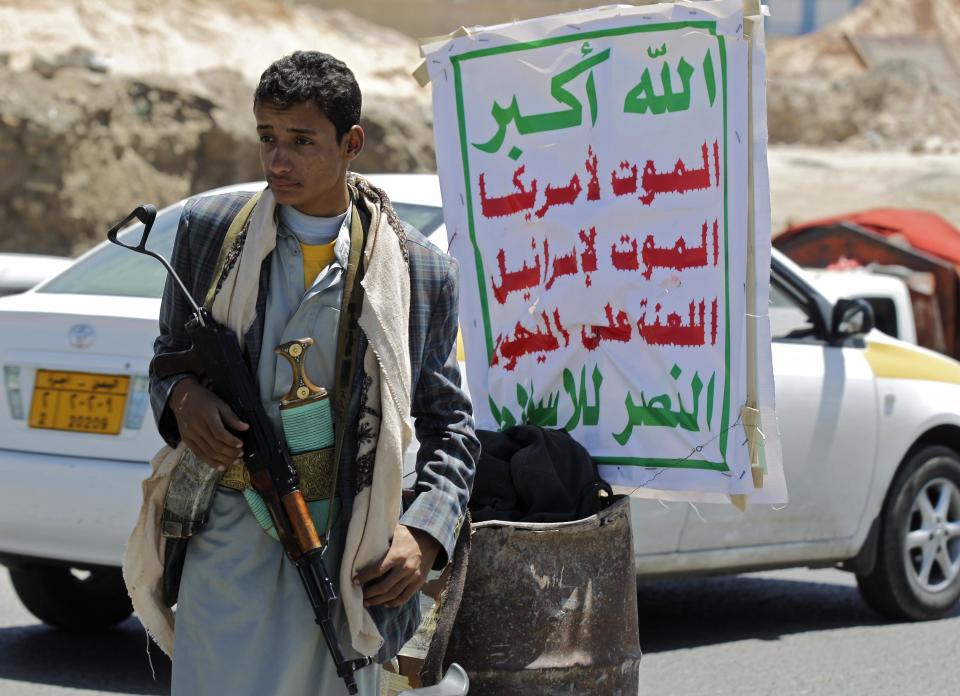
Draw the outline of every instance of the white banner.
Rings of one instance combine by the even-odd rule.
[[[769,219],[754,221],[750,201],[768,200],[765,137],[751,149],[749,60],[763,45],[744,38],[744,17],[739,0],[635,7],[609,7],[482,29],[424,47],[433,88],[438,161],[450,250],[461,262],[461,323],[466,345],[468,380],[479,427],[497,429],[523,422],[568,430],[601,465],[604,477],[612,483],[673,492],[683,499],[712,500],[748,493],[752,501],[783,500],[782,474],[776,466],[777,491],[760,496],[754,486],[742,410],[749,401],[771,418],[773,402],[769,341],[759,342],[757,394],[748,396],[746,312],[748,292],[766,308],[767,278],[747,291],[748,237],[752,230],[769,266]],[[761,445],[752,464],[770,474],[771,452],[779,450],[774,422],[770,432],[752,435]],[[749,158],[763,158],[762,177],[755,166],[751,188]]]

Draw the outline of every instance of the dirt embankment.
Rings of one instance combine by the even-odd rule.
[[[414,40],[342,12],[292,5],[281,0],[212,1],[81,0],[0,0],[0,82],[7,87],[0,95],[0,250],[72,254],[102,238],[108,226],[140,201],[164,205],[197,191],[260,177],[252,112],[252,92],[261,71],[273,60],[298,48],[325,50],[345,60],[354,69],[365,95],[363,124],[371,137],[356,167],[362,171],[427,171],[434,167],[430,95],[409,76],[419,57]]]
[[[960,153],[960,0],[868,0],[853,11],[816,34],[770,41],[768,69],[768,118],[771,142],[826,146],[839,146],[873,150],[903,150],[933,153]]]
[[[866,0],[857,9],[815,34],[795,38],[771,40],[768,53],[768,122],[771,144],[769,161],[774,234],[791,223],[873,207],[913,207],[933,211],[960,227],[960,49],[960,0]]]
[[[0,0],[0,107],[0,250],[72,254],[101,239],[107,227],[141,201],[164,205],[197,191],[259,177],[250,95],[261,71],[274,59],[299,48],[324,50],[343,59],[355,70],[365,96],[363,125],[369,133],[367,149],[356,165],[360,171],[428,171],[435,168],[429,91],[419,88],[409,75],[420,59],[414,39],[340,10],[322,9],[319,0],[167,0]],[[815,35],[770,41],[768,91],[774,230],[786,222],[874,205],[914,205],[932,209],[959,223],[960,78],[960,0],[865,0],[856,10]],[[512,16],[490,16],[494,6],[470,1],[443,4],[448,29],[473,21],[508,22]],[[545,0],[523,0],[513,13],[526,16]],[[403,0],[411,6],[440,0]]]

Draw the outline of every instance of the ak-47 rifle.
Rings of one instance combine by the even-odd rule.
[[[358,693],[354,672],[373,663],[373,658],[345,659],[331,619],[331,608],[338,595],[324,563],[325,544],[317,532],[300,489],[299,478],[285,440],[276,436],[261,403],[258,390],[241,352],[235,333],[214,320],[208,311],[198,305],[166,259],[145,247],[157,213],[155,206],[147,204],[138,207],[108,232],[108,239],[115,244],[157,259],[176,283],[195,311],[184,327],[193,344],[190,350],[155,356],[150,369],[159,377],[188,372],[204,380],[212,391],[230,406],[239,418],[250,425],[249,430],[233,433],[243,441],[244,462],[253,487],[264,500],[286,555],[297,569],[339,676],[343,678],[350,694]],[[131,246],[118,239],[118,232],[135,218],[144,224],[144,230],[139,245]]]

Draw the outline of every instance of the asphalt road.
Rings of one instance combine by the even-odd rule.
[[[886,623],[861,603],[851,575],[831,570],[792,570],[768,573],[646,584],[639,586],[640,635],[645,654],[641,669],[641,694],[741,696],[777,695],[851,696],[954,695],[960,693],[960,609],[944,620],[919,624]],[[155,646],[152,651],[155,680],[146,657],[146,635],[132,618],[111,632],[84,635],[68,634],[41,626],[18,602],[5,573],[0,573],[0,695],[163,694],[169,690],[169,663]]]
[[[646,653],[641,668],[641,694],[725,696],[861,696],[955,696],[960,693],[960,609],[955,609],[947,619],[923,623],[890,623],[871,611],[860,599],[853,576],[838,570],[794,570],[643,585],[638,589],[641,645]]]
[[[114,630],[87,634],[68,633],[49,628],[39,622],[20,603],[14,592],[7,571],[0,571],[0,696],[75,696],[91,694],[169,694],[170,663],[156,646],[150,647],[157,678],[153,679],[146,653],[147,637],[137,619],[129,619]]]

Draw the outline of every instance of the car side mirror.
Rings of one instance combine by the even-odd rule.
[[[865,335],[875,327],[875,319],[872,307],[867,301],[859,298],[844,298],[837,301],[832,312],[831,329],[831,339],[835,341],[842,340],[846,338]]]

